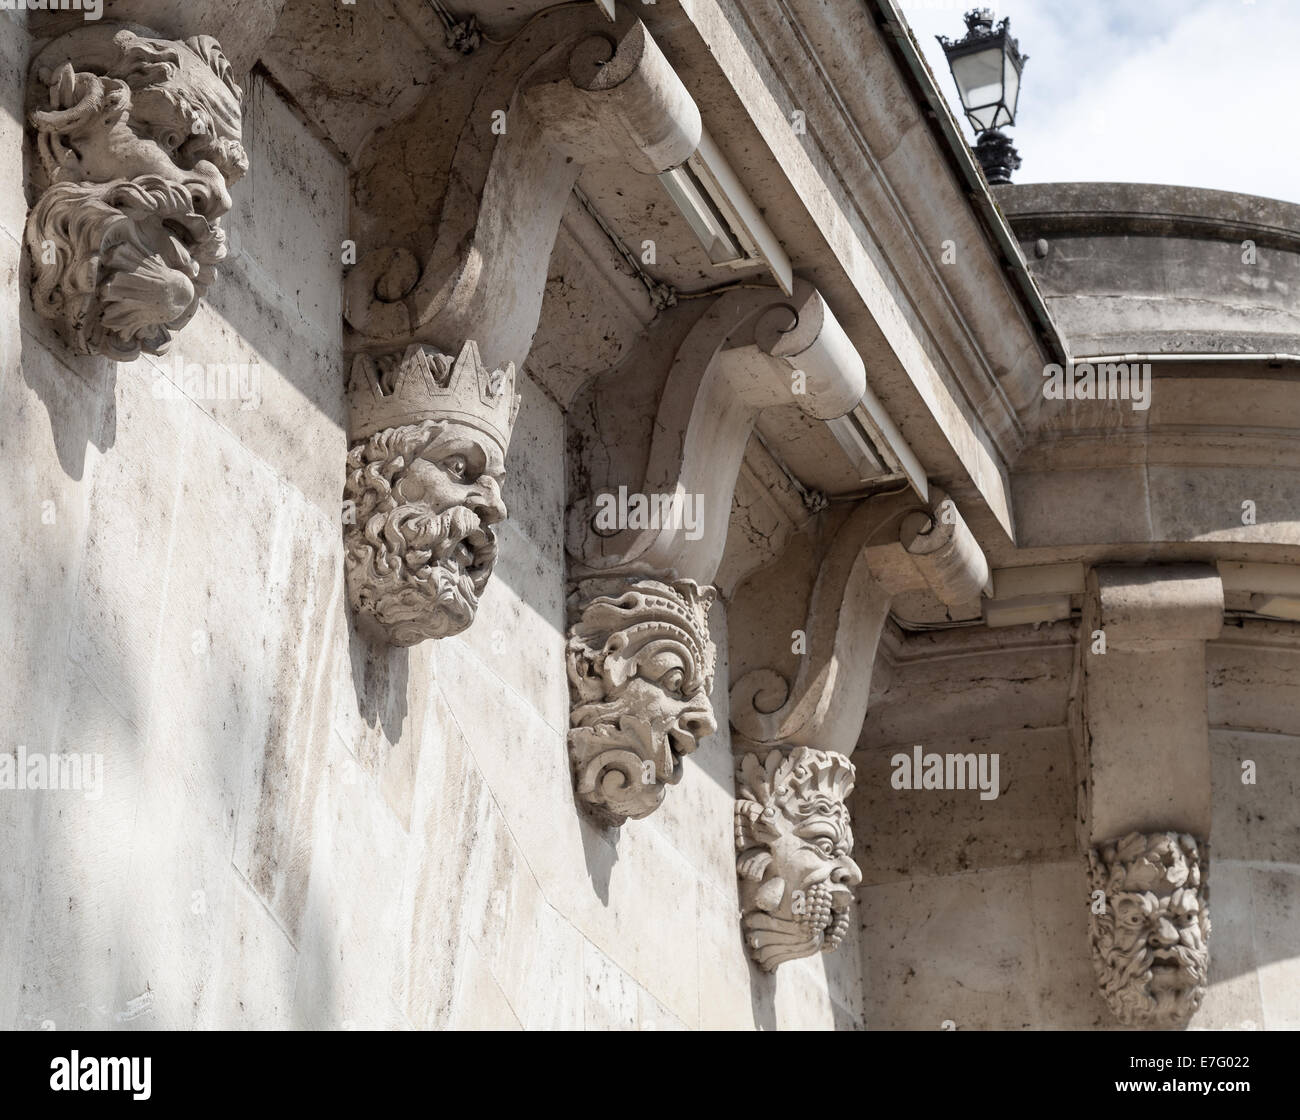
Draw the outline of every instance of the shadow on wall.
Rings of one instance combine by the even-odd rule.
[[[108,359],[72,354],[57,338],[50,323],[37,314],[32,305],[32,265],[24,243],[18,255],[18,265],[20,364],[26,383],[41,400],[49,415],[50,429],[59,462],[69,478],[79,482],[84,476],[87,444],[105,452],[114,445],[116,432],[115,394],[117,363]],[[27,205],[30,210],[35,155],[26,133],[23,148],[23,176]],[[76,379],[64,381],[62,372],[51,369],[57,362]]]
[[[357,631],[354,615],[346,601],[346,594],[341,592],[339,606],[347,620],[351,674],[357,712],[372,730],[379,726],[390,745],[400,742],[408,710],[409,650],[405,647],[398,647],[375,642]]]
[[[609,907],[609,890],[613,869],[618,861],[618,844],[622,832],[618,829],[599,829],[586,819],[584,807],[575,793],[574,799],[575,811],[579,814],[582,824],[580,831],[588,874],[593,888],[603,906]]]

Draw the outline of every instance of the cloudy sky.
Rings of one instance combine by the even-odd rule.
[[[1102,181],[1169,183],[1242,192],[1300,203],[1300,0],[1003,0],[978,4],[967,0],[898,0],[945,94],[954,107],[960,104],[936,34],[958,38],[966,32],[962,12],[976,6],[992,6],[997,20],[1009,15],[1012,32],[1027,56],[1016,128],[1010,132],[1024,162],[1015,182]]]

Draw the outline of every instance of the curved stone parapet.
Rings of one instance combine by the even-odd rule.
[[[1300,353],[1300,205],[1228,192],[1179,186],[1120,183],[1055,183],[997,187],[996,198],[1010,221],[1034,277],[1076,355],[1163,354]]]

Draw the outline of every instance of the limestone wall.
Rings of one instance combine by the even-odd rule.
[[[737,918],[731,750],[724,730],[686,761],[686,775],[653,818],[625,825],[615,842],[581,818],[573,798],[565,741],[569,701],[564,664],[564,441],[561,409],[527,378],[510,457],[500,560],[473,627],[460,637],[378,652],[353,633],[343,597],[339,510],[345,456],[340,243],[346,235],[347,171],[261,77],[246,81],[244,136],[252,162],[227,223],[235,255],[169,356],[124,364],[72,357],[28,304],[20,248],[25,217],[22,122],[27,43],[22,14],[0,13],[0,434],[11,476],[3,492],[3,556],[11,597],[0,617],[6,752],[102,755],[102,797],[70,791],[0,791],[0,1024],[7,1027],[271,1028],[856,1026],[861,1020],[857,946],[760,977],[745,956]],[[185,377],[189,363],[256,364],[256,395],[211,400]],[[725,611],[713,612],[722,661],[714,701],[721,727],[726,722]]]
[[[1088,881],[1073,831],[1074,791],[1067,714],[1072,646],[1070,623],[909,636],[895,656],[889,687],[873,701],[855,759],[860,776],[853,806],[858,857],[864,873],[860,904],[867,1029],[1057,1029],[1119,1029],[1099,994],[1088,951]],[[1300,770],[1295,738],[1300,668],[1294,625],[1248,622],[1207,646],[1214,800],[1210,852],[1211,975],[1209,991],[1191,1029],[1295,1029],[1300,1011],[1296,958],[1300,953],[1300,838],[1293,811]],[[970,790],[899,790],[892,788],[890,758],[919,744],[929,753],[999,753],[1000,796],[987,802]],[[1242,785],[1242,760],[1257,762],[1257,784]]]

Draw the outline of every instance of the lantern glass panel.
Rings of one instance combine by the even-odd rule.
[[[954,59],[951,66],[962,102],[975,127],[980,131],[995,127],[1003,93],[1003,66],[1005,54],[999,45]]]
[[[1021,76],[1008,53],[1005,57],[1004,69],[1005,77],[1005,88],[1003,100],[1005,107],[1004,119],[999,124],[1013,124],[1018,103],[1018,96]]]

